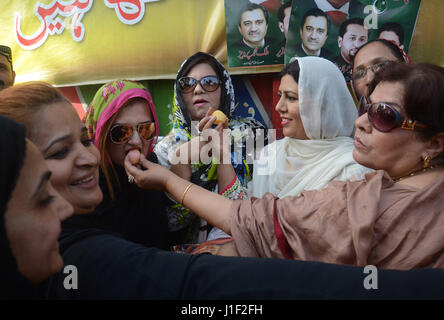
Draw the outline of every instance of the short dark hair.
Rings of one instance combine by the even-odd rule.
[[[418,132],[419,137],[426,141],[436,134],[444,131],[444,94],[444,67],[426,63],[422,64],[412,64],[398,63],[394,62],[376,74],[369,86],[369,93],[372,93],[376,86],[382,81],[391,82],[398,82],[402,83],[404,87],[403,106],[406,114],[408,118],[418,121],[429,126],[434,129],[422,132]]]
[[[184,66],[180,75],[178,73],[176,81],[177,81],[181,78],[179,77],[187,76],[188,74],[194,66],[199,65],[197,64],[205,63],[211,66],[211,67],[214,71],[219,79],[221,80],[223,79],[223,75],[220,70],[215,61],[215,58],[203,52],[196,52],[198,53],[194,54],[190,57],[189,57]]]
[[[405,62],[407,63],[408,61],[405,55],[404,56],[404,51],[394,43],[391,41],[383,39],[375,39],[366,43],[359,48],[356,53],[355,56],[356,57],[360,51],[364,49],[367,46],[373,43],[378,42],[382,44],[390,50],[391,52],[396,58],[398,62]]]
[[[293,61],[286,65],[282,71],[281,70],[280,76],[281,78],[286,75],[291,75],[296,82],[298,83],[299,80],[300,68],[299,64],[297,59],[294,59]]]
[[[391,31],[395,33],[398,36],[400,44],[401,46],[404,42],[404,30],[402,26],[398,23],[394,22],[388,22],[384,24],[378,29],[378,37],[380,36],[382,32],[387,31]]]
[[[283,21],[285,17],[285,9],[292,6],[292,2],[290,1],[288,1],[281,5],[281,6],[278,11],[277,17],[280,22],[284,22]]]
[[[339,36],[342,38],[347,31],[347,27],[352,24],[360,25],[364,27],[365,27],[364,23],[364,19],[359,17],[355,17],[344,21],[341,25],[339,31]],[[367,31],[368,37],[370,32],[370,31],[368,28]]]
[[[258,9],[262,10],[263,13],[266,21],[267,26],[268,25],[269,17],[269,13],[267,9],[261,5],[255,3],[251,3],[249,2],[244,6],[240,12],[239,19],[238,18],[239,24],[240,26],[241,24],[242,14],[247,11],[252,11]]]
[[[329,16],[323,11],[317,8],[313,8],[313,9],[308,10],[304,15],[301,22],[300,28],[302,31],[306,21],[306,20],[309,16],[320,17],[325,17],[327,21],[327,35],[328,33],[330,28],[330,24],[331,24]]]

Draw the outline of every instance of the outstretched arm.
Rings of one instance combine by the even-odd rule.
[[[181,203],[193,212],[214,226],[218,227],[228,234],[231,234],[230,226],[231,210],[232,200],[227,199],[215,193],[209,191],[199,186],[192,184],[188,181],[179,177],[166,168],[151,162],[141,155],[139,165],[143,166],[147,170],[142,170],[130,163],[128,155],[125,159],[125,168],[128,173],[135,177],[135,182],[140,188],[147,189],[154,189],[160,191],[167,191],[177,202]]]

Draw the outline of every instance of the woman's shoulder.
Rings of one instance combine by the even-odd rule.
[[[331,180],[325,188],[340,189],[344,192],[348,192],[351,190],[366,188],[371,188],[376,187],[380,189],[384,189],[389,187],[393,185],[393,181],[389,175],[383,170],[371,170],[367,171],[368,168],[363,167],[364,171],[360,173],[361,178],[358,179],[344,178],[344,173]]]
[[[348,180],[352,181],[356,181],[365,179],[367,174],[376,172],[374,171],[376,170],[369,168],[365,167],[358,163],[352,163],[346,166],[345,166],[341,172],[334,180],[344,181]]]

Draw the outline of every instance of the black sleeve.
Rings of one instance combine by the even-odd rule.
[[[49,285],[49,299],[147,299],[154,300],[163,299],[170,300],[187,299],[258,299],[263,300],[284,299],[444,299],[444,270],[432,269],[421,269],[410,271],[377,270],[377,288],[365,289],[365,278],[371,275],[363,272],[365,268],[316,262],[298,261],[279,259],[229,257],[219,257],[206,254],[197,255],[179,254],[141,246],[112,235],[104,234],[85,238],[72,244],[63,254],[65,265],[74,265],[78,272],[78,289],[64,289],[63,281],[67,275],[62,273],[52,279]]]
[[[180,296],[186,271],[192,256],[176,254],[158,249],[145,247],[126,240],[112,234],[100,234],[82,239],[72,244],[64,251],[63,256],[65,266],[71,265],[76,267],[78,276],[77,289],[65,289],[64,280],[68,275],[62,272],[52,278],[48,284],[48,291],[47,298],[52,299],[178,299]]]

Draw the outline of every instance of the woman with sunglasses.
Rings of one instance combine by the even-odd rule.
[[[46,163],[41,154],[34,144],[25,137],[25,127],[5,117],[0,116],[0,259],[0,299],[34,299],[44,297],[38,286],[51,275],[60,272],[63,267],[63,260],[59,252],[58,237],[60,233],[60,223],[73,214],[73,208],[53,187],[49,181],[51,174]]]
[[[444,68],[432,65],[395,64],[376,75],[370,90],[369,105],[363,105],[361,109],[362,114],[356,121],[355,148],[352,154],[357,162],[378,171],[366,175],[364,180],[352,182],[334,181],[322,190],[302,192],[300,196],[280,198],[268,193],[261,198],[233,201],[206,191],[143,159],[141,163],[148,170],[142,171],[125,160],[125,167],[134,177],[138,186],[162,188],[210,223],[222,229],[233,237],[237,249],[242,256],[297,259],[363,266],[369,264],[388,269],[444,268],[444,236],[442,229],[444,222],[444,199],[441,194],[444,189],[444,147]]]
[[[409,63],[410,59],[407,55],[404,50],[391,41],[383,39],[377,39],[368,42],[358,49],[353,61],[352,81],[351,82],[354,93],[358,101],[365,95],[368,95],[368,88],[376,72],[381,70],[386,67],[389,62],[398,62]]]
[[[173,164],[172,158],[178,151],[179,146],[186,148],[183,144],[191,140],[199,131],[199,122],[204,120],[205,126],[200,129],[211,128],[214,123],[214,119],[208,117],[209,110],[221,110],[228,118],[228,124],[221,124],[220,127],[229,128],[245,134],[249,128],[255,135],[256,129],[265,129],[263,125],[253,119],[232,119],[236,105],[232,81],[224,66],[215,58],[211,55],[203,52],[198,52],[184,61],[178,72],[174,88],[175,92],[173,102],[173,127],[170,133],[161,140],[155,147],[155,151],[159,159],[159,163],[185,179],[193,182],[211,191],[217,191],[217,185],[228,185],[233,177],[216,173],[221,171],[223,166],[232,166],[241,184],[246,186],[251,177],[253,168],[245,160],[247,156],[245,138],[242,142],[242,145],[230,153],[232,164],[218,164],[214,162],[208,163],[190,164],[191,156],[189,152],[186,163]],[[174,203],[169,211],[169,227],[177,236],[177,243],[199,243],[206,240],[210,226],[179,204]],[[220,237],[226,237],[223,233]]]
[[[352,156],[353,145],[354,123],[357,117],[356,107],[350,94],[342,74],[334,64],[325,59],[316,57],[297,58],[286,66],[280,74],[281,80],[278,92],[280,98],[275,108],[281,118],[284,138],[267,145],[261,152],[259,159],[254,164],[255,169],[252,180],[245,191],[245,197],[262,197],[267,191],[280,198],[299,195],[303,190],[318,190],[323,188],[331,181],[362,180],[366,173],[375,171],[356,163]],[[219,254],[226,254],[236,255],[235,250],[228,251],[232,243],[223,247]],[[229,188],[226,193],[230,192]]]
[[[254,172],[253,179],[248,188],[248,196],[261,197],[269,191],[280,198],[291,195],[299,195],[302,190],[315,190],[323,188],[332,180],[359,180],[364,178],[365,174],[374,171],[356,163],[352,156],[353,145],[354,123],[357,117],[356,109],[343,77],[336,66],[328,60],[316,57],[297,58],[286,66],[281,73],[281,80],[278,92],[280,98],[275,108],[281,118],[284,138],[266,146],[255,166],[262,168]],[[261,162],[266,164],[260,167]]]
[[[159,127],[154,105],[151,96],[142,84],[133,81],[123,80],[116,80],[102,86],[96,93],[85,115],[85,123],[91,138],[98,149],[100,154],[100,185],[104,195],[103,201],[88,218],[83,217],[77,218],[96,222],[93,226],[117,232],[127,239],[144,245],[165,248],[169,246],[166,210],[166,198],[163,193],[139,189],[127,175],[123,167],[123,162],[126,155],[132,151],[143,155],[156,163],[156,155],[152,152],[158,137]]]

